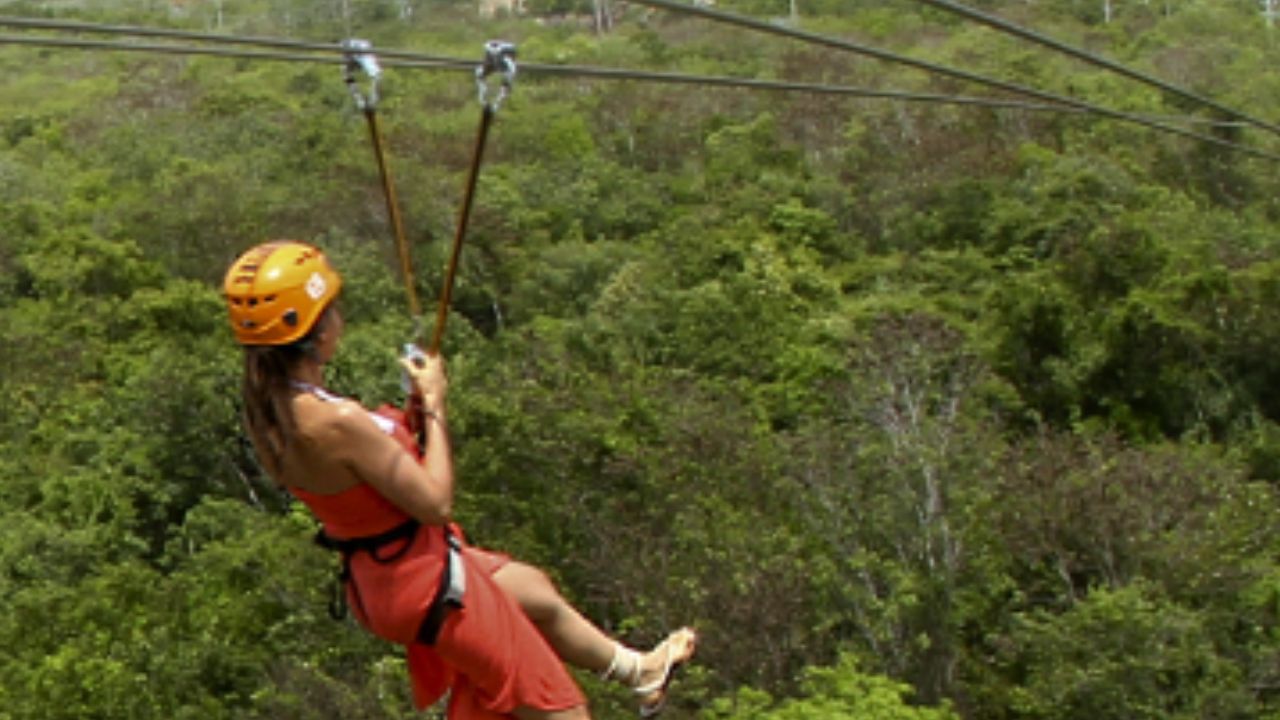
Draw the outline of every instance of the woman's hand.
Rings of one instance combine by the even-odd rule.
[[[425,412],[438,415],[443,413],[448,384],[442,356],[438,354],[427,354],[415,360],[411,358],[400,358],[401,366],[408,375],[417,394],[421,397]]]

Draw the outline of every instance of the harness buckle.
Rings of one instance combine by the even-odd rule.
[[[448,586],[442,598],[443,602],[449,603],[460,608],[466,591],[466,576],[461,557],[461,543],[453,533],[447,531],[446,536],[448,547],[448,559],[450,574]]]
[[[465,569],[461,555],[461,543],[451,530],[446,527],[447,559],[442,578],[417,634],[418,641],[429,646],[434,644],[449,613],[464,606],[463,599],[466,590]]]

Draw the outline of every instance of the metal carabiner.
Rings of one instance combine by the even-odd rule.
[[[346,51],[345,56],[344,79],[358,109],[365,112],[375,110],[379,100],[379,89],[382,72],[376,56],[372,52],[372,46],[369,41],[352,38],[343,41],[342,46]],[[361,71],[370,78],[368,94],[362,92],[357,83],[356,76],[357,71]]]
[[[518,50],[513,43],[495,40],[486,42],[484,61],[474,70],[478,91],[479,101],[492,112],[496,112],[502,103],[511,92],[517,71],[515,59]],[[499,71],[502,75],[502,81],[496,97],[490,100],[489,76]]]

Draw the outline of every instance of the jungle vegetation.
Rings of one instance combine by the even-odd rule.
[[[474,541],[544,566],[587,615],[634,644],[648,644],[684,622],[702,631],[701,652],[674,692],[671,720],[1280,718],[1280,165],[1211,145],[1092,115],[529,75],[521,75],[492,130],[445,343],[460,486],[459,519]],[[333,63],[291,63],[0,45],[0,717],[4,720],[400,720],[413,717],[401,652],[327,615],[334,559],[310,543],[316,523],[263,475],[239,427],[239,361],[219,299],[221,272],[240,251],[266,238],[299,238],[328,248],[345,276],[346,344],[331,369],[331,388],[373,404],[400,401],[395,355],[412,330],[366,130]],[[463,0],[118,0],[91,2],[0,1],[0,13],[331,42],[354,35],[388,48],[478,59],[485,39],[516,41],[521,60],[994,96],[989,90],[866,58],[610,0],[605,28],[590,1],[528,0],[524,12],[482,18]],[[1280,120],[1280,39],[1252,0],[983,0],[978,7],[1264,118]],[[721,0],[716,6],[1137,113],[1223,120],[1193,104],[907,0]],[[380,112],[424,298],[438,293],[479,112],[468,72],[388,69]],[[630,717],[627,693],[580,674],[598,718]],[[1195,130],[1275,153],[1280,141],[1261,128],[1195,124]]]

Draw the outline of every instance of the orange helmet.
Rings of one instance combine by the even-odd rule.
[[[337,295],[341,287],[341,278],[318,248],[295,241],[271,241],[252,248],[234,261],[224,278],[224,293],[234,334],[241,345],[286,345],[301,339],[311,330],[325,308]]]

